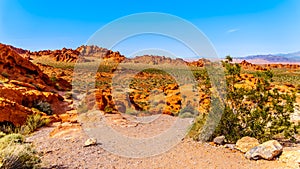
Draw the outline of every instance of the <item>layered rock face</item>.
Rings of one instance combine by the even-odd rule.
[[[191,66],[200,67],[204,67],[205,63],[206,64],[212,63],[208,60],[203,58],[204,59],[200,59],[196,61],[188,62],[188,65]]]
[[[10,121],[16,125],[20,125],[24,123],[28,115],[35,113],[44,113],[43,108],[39,108],[37,105],[41,103],[49,105],[49,109],[51,109],[51,113],[55,114],[59,114],[65,112],[67,108],[67,104],[63,101],[63,97],[56,93],[56,84],[51,81],[49,77],[40,70],[37,66],[32,63],[27,59],[19,55],[13,50],[8,46],[0,44],[0,113],[0,122],[6,121]]]
[[[64,48],[61,50],[55,50],[53,51],[49,50],[45,50],[36,52],[32,52],[30,53],[30,57],[34,57],[47,56],[52,59],[56,61],[70,62],[74,62],[77,61],[79,54],[80,53],[76,50],[68,49]]]
[[[27,83],[35,85],[43,90],[51,90],[53,84],[47,75],[46,75],[36,66],[29,61],[29,60],[25,59],[9,48],[8,46],[0,44],[0,69],[1,75],[11,80],[16,80],[25,83]]]
[[[241,62],[240,65],[243,69],[252,70],[267,70],[267,69],[261,66],[254,64],[248,62],[244,60],[244,61]]]
[[[84,45],[79,47],[75,50],[78,51],[80,54],[80,56],[88,56],[86,57],[92,56],[97,58],[108,59],[113,59],[117,61],[119,63],[125,59],[125,56],[121,55],[118,51],[116,52],[111,51],[113,50],[109,50],[105,48],[103,48],[96,46],[88,46]]]
[[[183,59],[179,58],[173,59],[168,57],[162,56],[144,55],[143,56],[139,56],[132,58],[128,58],[123,62],[126,63],[140,63],[154,65],[162,64],[179,65],[186,64],[186,63]]]
[[[110,59],[118,63],[119,63],[125,59],[125,57],[118,52],[114,52],[105,48],[103,48],[96,46],[85,46],[83,45],[74,50],[75,49],[70,49],[64,48],[60,50],[46,50],[36,51],[32,52],[28,50],[24,50],[20,48],[12,47],[14,46],[7,46],[11,49],[23,57],[33,59],[41,57],[46,57],[58,62],[75,62],[79,60],[82,62],[87,62],[91,60],[85,59],[87,56],[87,58],[92,57],[92,59],[97,59],[95,58],[102,59]]]

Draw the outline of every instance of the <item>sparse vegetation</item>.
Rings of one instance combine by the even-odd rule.
[[[240,66],[237,64],[231,64],[229,59],[223,63],[226,69],[227,87],[227,97],[225,105],[225,109],[220,123],[215,131],[214,136],[225,135],[227,140],[231,142],[234,142],[244,136],[251,136],[263,141],[271,139],[276,135],[281,133],[287,138],[293,139],[299,125],[293,124],[290,120],[290,114],[294,111],[295,93],[280,93],[275,89],[271,89],[270,84],[273,74],[269,71],[264,71],[256,73],[256,77],[258,80],[253,89],[246,89],[242,87],[237,87],[236,84],[238,84],[241,70]]]
[[[107,105],[104,109],[105,112],[108,113],[112,113],[114,110],[111,106]]]
[[[10,75],[5,72],[2,72],[1,75],[6,78],[10,77],[8,76]]]
[[[78,105],[77,110],[78,113],[84,113],[88,112],[89,109],[88,108],[86,104],[82,103]]]
[[[25,139],[24,135],[28,135],[37,129],[48,124],[51,120],[43,118],[40,114],[32,114],[34,115],[29,115],[27,119],[25,124],[19,127],[12,124],[8,122],[4,123],[2,122],[0,134],[0,168],[7,169],[27,169],[38,168],[41,161],[37,152],[33,148],[31,144],[25,143]]]
[[[51,104],[47,102],[43,101],[39,101],[35,103],[33,107],[37,109],[42,112],[46,113],[48,115],[52,115],[52,111]]]
[[[46,118],[44,118],[39,114],[32,114],[34,115],[29,115],[27,119],[25,124],[20,127],[19,132],[20,133],[25,134],[25,135],[29,134],[33,132],[37,129],[44,126],[48,125],[50,122],[50,120]]]
[[[50,78],[50,80],[54,83],[56,83],[57,80],[56,76],[52,75]]]
[[[25,137],[20,134],[9,134],[0,138],[0,168],[7,169],[26,169],[39,168],[39,164],[41,161],[37,153],[30,144],[24,143],[24,138]]]
[[[46,118],[43,118],[42,115],[38,114],[28,115],[26,122],[21,126],[16,126],[10,122],[1,122],[0,127],[0,132],[2,133],[9,134],[18,133],[26,135],[31,133],[35,131],[37,129],[44,126],[49,124],[50,122],[50,120]]]

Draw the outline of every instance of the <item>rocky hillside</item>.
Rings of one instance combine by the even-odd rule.
[[[79,59],[81,59],[81,61],[85,62],[89,61],[84,57],[89,57],[107,59],[112,59],[118,63],[124,60],[126,58],[118,52],[114,52],[105,48],[103,48],[96,46],[89,46],[83,45],[74,50],[75,49],[69,49],[65,48],[58,50],[44,50],[31,52],[31,51],[18,48],[11,46],[7,46],[25,58],[35,59],[44,56],[50,58],[54,61],[63,62],[75,62]]]
[[[79,53],[77,50],[62,48],[64,49],[59,50],[55,50],[51,51],[52,50],[46,50],[34,52],[30,52],[30,57],[34,57],[33,58],[37,57],[46,56],[56,61],[73,62],[74,62],[78,59]]]
[[[249,62],[248,62],[245,60],[243,60],[240,64],[240,65],[243,69],[250,70],[265,70],[267,69],[259,65],[253,64]]]
[[[16,125],[20,125],[24,123],[28,115],[35,113],[39,113],[51,115],[54,114],[60,114],[66,111],[68,104],[64,102],[64,98],[57,93],[58,89],[63,91],[69,88],[61,88],[59,78],[54,82],[35,65],[25,58],[16,53],[11,47],[6,45],[0,44],[0,115],[0,122],[9,121]]]
[[[184,63],[186,63],[183,59],[179,58],[173,59],[168,57],[162,56],[144,55],[142,56],[137,56],[133,58],[129,58],[124,61],[126,63],[141,63],[153,65],[164,64],[180,65]]]
[[[29,60],[24,58],[19,55],[8,46],[0,44],[0,69],[1,75],[11,80],[14,80],[19,81],[24,83],[33,84],[37,86],[39,88],[43,90],[47,90],[48,91],[52,89],[54,85],[47,75],[44,74],[36,65],[32,64]]]
[[[189,66],[202,67],[206,64],[210,63],[210,60],[202,58],[203,59],[195,60],[197,61],[188,62],[188,64]]]
[[[84,45],[77,48],[76,51],[80,52],[81,57],[82,56],[86,56],[87,57],[92,56],[97,58],[108,59],[113,58],[117,61],[120,62],[124,60],[125,58],[126,57],[122,55],[117,51],[115,52],[111,50],[105,49],[107,48],[103,48],[96,46],[93,45],[91,46]]]

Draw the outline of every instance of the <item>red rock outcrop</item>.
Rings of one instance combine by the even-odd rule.
[[[253,64],[249,62],[248,62],[245,60],[243,60],[240,64],[240,65],[243,69],[254,70],[267,70],[267,69],[259,65]]]
[[[41,51],[31,52],[30,55],[31,57],[35,57],[46,56],[54,60],[54,61],[69,62],[73,62],[77,61],[79,54],[80,53],[76,50],[63,48],[64,49],[59,50],[55,50],[53,51],[49,50],[45,50]]]
[[[299,69],[300,67],[300,65],[296,64],[268,64],[264,65],[264,66],[270,69],[275,68],[279,68],[294,69]]]
[[[113,62],[118,63],[122,62],[125,58],[125,56],[121,55],[117,50],[117,52],[96,46],[92,45],[93,46],[88,46],[84,45],[79,47],[75,50],[79,52],[81,57],[88,57],[99,58],[112,61]]]
[[[126,60],[124,60],[124,63],[140,63],[154,65],[164,64],[177,65],[182,65],[187,63],[182,59],[180,58],[173,59],[168,57],[162,56],[144,55],[142,56],[137,56],[133,58],[126,58]]]
[[[31,84],[35,86],[40,89],[44,90],[49,91],[54,88],[52,83],[48,76],[43,73],[39,68],[28,60],[23,58],[14,51],[7,46],[5,45],[0,44],[0,69],[1,75],[11,80],[16,80],[22,82]]]
[[[201,67],[202,67],[206,64],[211,62],[207,59],[201,58],[203,59],[200,59],[196,61],[188,62],[188,65],[190,66]]]
[[[38,111],[33,109],[38,102],[45,102],[50,105],[53,114],[60,114],[65,112],[68,108],[68,103],[64,102],[62,97],[55,93],[56,84],[53,83],[46,74],[43,73],[37,66],[32,63],[27,59],[22,57],[14,51],[11,47],[1,44],[0,45],[0,73],[1,71],[0,80],[0,121],[10,121],[16,125],[20,125],[24,123],[28,115]]]
[[[57,94],[49,92],[44,92],[36,90],[28,90],[27,88],[15,86],[2,86],[0,89],[0,98],[2,101],[0,104],[0,121],[9,121],[15,124],[15,125],[19,125],[23,124],[26,120],[27,116],[34,112],[31,108],[35,108],[35,104],[39,102],[45,102],[51,104],[51,109],[53,114],[62,114],[68,110],[68,104],[65,102],[63,97]],[[7,107],[11,107],[8,112]]]

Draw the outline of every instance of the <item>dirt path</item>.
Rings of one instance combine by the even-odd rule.
[[[47,127],[38,131],[28,138],[28,141],[32,141],[38,151],[44,154],[42,158],[43,163],[41,167],[48,168],[66,168],[70,169],[77,168],[84,169],[82,168],[91,169],[101,168],[110,169],[130,169],[134,168],[141,169],[163,168],[172,169],[183,168],[190,169],[203,168],[208,169],[212,168],[217,169],[222,168],[226,169],[233,168],[243,168],[247,169],[251,168],[268,169],[298,168],[293,164],[288,164],[275,161],[266,161],[262,160],[258,161],[252,161],[245,159],[242,153],[234,151],[221,147],[212,146],[207,143],[199,143],[189,139],[185,139],[168,151],[158,155],[146,158],[127,158],[112,154],[100,147],[102,145],[96,145],[87,147],[83,147],[85,141],[89,138],[83,131],[75,130],[64,134],[54,138],[50,138],[49,134],[55,127]],[[163,116],[163,118],[155,120],[152,126],[159,125],[168,124],[168,121],[175,120],[171,117]],[[150,128],[146,128],[142,125],[132,125],[128,131],[133,130],[141,130],[147,133]],[[126,131],[122,126],[119,131]]]

